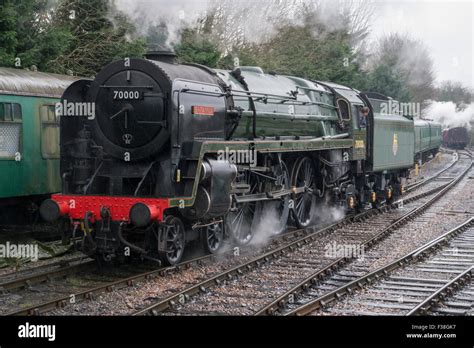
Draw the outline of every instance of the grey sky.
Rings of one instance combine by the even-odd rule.
[[[382,35],[394,32],[409,33],[412,37],[421,39],[427,46],[432,54],[438,82],[445,80],[454,80],[461,81],[464,85],[474,88],[474,72],[473,68],[474,52],[474,2],[469,0],[461,1],[431,1],[425,0],[385,1],[377,0],[377,14],[373,24],[371,38],[375,39]]]

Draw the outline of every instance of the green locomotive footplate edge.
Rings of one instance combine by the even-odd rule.
[[[336,149],[349,149],[353,147],[353,138],[341,139],[320,139],[294,140],[266,140],[244,141],[209,141],[195,142],[190,157],[198,160],[198,164],[195,177],[200,178],[201,165],[204,158],[207,154],[216,154],[220,151],[245,150],[255,150],[259,153],[280,153],[301,152],[329,150]],[[195,178],[192,193],[192,197],[181,197],[170,199],[169,204],[170,208],[175,207],[185,208],[193,206],[199,182]]]

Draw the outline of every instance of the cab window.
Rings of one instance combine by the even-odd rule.
[[[0,159],[15,159],[15,156],[21,151],[22,141],[22,112],[21,105],[17,103],[0,103]]]
[[[337,102],[337,103],[342,120],[347,121],[349,121],[351,117],[350,116],[350,111],[348,103],[344,100],[343,99],[339,99]]]

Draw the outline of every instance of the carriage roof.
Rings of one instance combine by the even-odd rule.
[[[43,97],[60,98],[66,88],[78,78],[70,76],[32,71],[10,68],[6,68],[0,67],[0,94],[34,96]]]

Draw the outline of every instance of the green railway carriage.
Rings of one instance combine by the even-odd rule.
[[[75,79],[71,77],[7,68],[0,68],[0,196],[1,216],[9,215],[9,208],[21,203],[36,203],[49,194],[60,191],[59,162],[59,125],[55,113],[55,106],[64,90]]]
[[[442,134],[441,125],[437,123],[431,122],[424,120],[416,120],[414,123],[415,154],[416,160],[423,160],[427,158],[430,154],[435,155],[438,151],[441,145],[442,139]]]

